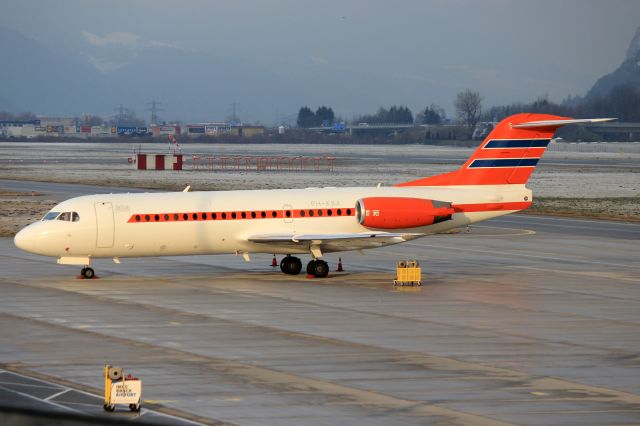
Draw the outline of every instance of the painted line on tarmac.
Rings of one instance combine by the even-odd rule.
[[[564,255],[560,255],[556,253],[542,252],[537,252],[541,254],[535,254],[519,253],[511,251],[497,251],[493,250],[490,254],[525,258],[560,261],[568,261],[583,264],[608,266],[630,268],[640,268],[640,264],[639,266],[598,261],[591,259],[581,259]],[[411,242],[406,242],[405,246],[410,245],[418,247],[427,247],[441,249],[446,249],[454,251],[464,251],[484,254],[488,254],[487,249],[477,249],[460,246],[449,246],[438,244],[422,244]]]
[[[30,399],[45,403],[67,411],[78,413],[82,413],[80,411],[70,407],[63,405],[50,401],[44,400],[35,396],[25,393],[8,388],[4,386],[0,385],[0,389],[2,389],[8,392]],[[6,371],[0,370],[2,373]]]
[[[595,277],[611,280],[624,281],[629,282],[636,283],[640,284],[640,278],[634,278],[622,276],[618,276],[614,275],[616,273],[611,273],[595,271],[576,271],[556,269],[552,269],[544,267],[535,267],[520,265],[511,265],[512,268],[536,271],[540,271],[553,272],[559,274],[564,274],[580,276]]]
[[[533,230],[518,228],[513,228],[493,226],[479,225],[473,225],[470,229],[477,228],[502,229],[514,231],[517,231],[513,233],[477,234],[473,234],[473,231],[469,232],[463,231],[457,234],[449,234],[452,235],[464,235],[468,237],[502,237],[531,235],[535,235],[537,232]]]
[[[527,220],[530,220],[542,222],[546,222],[544,226],[558,227],[574,229],[592,230],[592,226],[580,225],[569,225],[565,222],[584,222],[592,225],[597,224],[601,225],[600,230],[604,231],[618,228],[627,228],[622,231],[629,233],[640,234],[640,225],[636,223],[620,222],[614,222],[601,220],[579,219],[556,217],[539,216],[527,215]],[[510,219],[498,219],[500,222],[514,224],[522,224],[518,220]],[[561,221],[564,223],[547,223],[550,221]],[[627,229],[634,227],[638,229]],[[621,231],[623,229],[616,229]]]
[[[95,398],[99,403],[102,399],[102,397],[92,393],[60,384],[52,383],[33,377],[12,371],[8,370],[0,369],[0,374],[14,375],[32,381],[36,381],[41,383],[46,387],[62,389],[63,390],[45,398],[41,398],[25,393],[21,392],[2,386],[3,381],[0,378],[0,389],[31,399],[60,408],[66,410],[82,414],[87,414],[82,411],[50,400],[71,391],[75,392]],[[156,416],[170,418],[180,422],[200,426],[204,426],[205,424],[177,416],[150,409],[142,408],[137,418],[144,416],[146,414],[152,414]],[[89,405],[85,404],[72,403],[76,405]],[[21,385],[19,382],[14,384]],[[143,403],[148,401],[142,400]],[[33,387],[36,385],[30,385]]]

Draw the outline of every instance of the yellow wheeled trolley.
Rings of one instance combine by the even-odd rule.
[[[397,262],[396,273],[396,279],[394,279],[394,286],[421,286],[421,269],[417,260],[411,260],[409,261],[403,260]]]
[[[124,405],[128,405],[130,410],[135,412],[139,412],[141,408],[142,384],[141,380],[130,375],[125,377],[123,368],[109,365],[105,365],[104,370],[104,378],[105,382],[104,395],[104,407],[105,411],[114,412],[116,404]]]

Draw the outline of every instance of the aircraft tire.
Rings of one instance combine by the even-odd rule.
[[[92,268],[88,267],[84,268],[81,271],[82,276],[87,279],[91,279],[94,278],[95,274],[94,270]]]
[[[291,256],[287,256],[281,260],[280,266],[282,271],[287,274],[294,275],[299,274],[302,268],[302,264],[299,258]]]
[[[318,259],[317,261],[316,259],[313,269],[313,275],[317,278],[323,278],[327,276],[329,271],[329,267],[327,263],[327,262]]]
[[[310,261],[309,261],[308,265],[307,263],[306,271],[308,275],[314,275],[315,265],[316,261],[315,259]]]

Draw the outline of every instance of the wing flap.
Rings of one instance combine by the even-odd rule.
[[[369,233],[335,234],[268,234],[249,236],[247,241],[263,244],[269,244],[286,247],[302,248],[315,246],[320,247],[326,252],[348,250],[357,250],[365,248],[381,247],[381,246],[400,243],[424,236],[425,234],[374,232]]]

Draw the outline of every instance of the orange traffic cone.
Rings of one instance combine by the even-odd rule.
[[[341,258],[339,258],[338,266],[337,268],[337,272],[341,272],[345,271],[343,269]]]
[[[273,267],[278,267],[277,262],[275,254],[274,254],[271,265]]]

